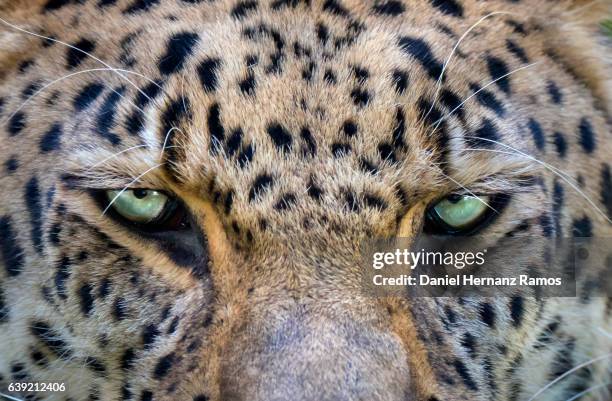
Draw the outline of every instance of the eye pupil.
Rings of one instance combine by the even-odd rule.
[[[135,189],[134,191],[133,189],[133,194],[137,199],[141,199],[145,198],[148,194],[148,190],[144,189]]]

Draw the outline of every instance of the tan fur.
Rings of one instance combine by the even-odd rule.
[[[612,352],[609,292],[590,292],[580,280],[577,298],[523,298],[519,313],[510,298],[375,298],[364,292],[362,244],[371,239],[402,237],[414,242],[423,229],[425,212],[435,201],[465,189],[480,195],[510,194],[510,203],[480,234],[493,245],[510,234],[545,244],[545,236],[572,237],[587,229],[597,242],[612,238],[610,178],[612,91],[610,49],[597,27],[610,9],[610,1],[461,1],[461,17],[442,12],[457,2],[335,0],[290,1],[277,9],[267,0],[237,10],[238,0],[141,2],[132,0],[72,2],[0,1],[0,96],[0,223],[11,226],[0,242],[0,393],[8,394],[9,382],[65,382],[65,394],[37,393],[38,399],[282,401],[346,400],[391,401],[526,400],[568,368]],[[165,245],[104,214],[90,191],[128,187],[162,190],[182,200],[192,214],[208,259],[183,266]],[[577,372],[542,394],[537,400],[563,400],[610,379],[608,358]],[[198,39],[176,72],[165,73],[174,36],[187,32]],[[440,89],[428,68],[446,61],[459,38],[482,17],[494,12],[465,37],[447,67]],[[422,40],[434,60],[425,63],[400,44],[407,38]],[[486,120],[493,122],[499,143],[471,141]],[[82,111],[74,104],[86,85],[101,84],[100,92]],[[495,84],[487,60],[500,60],[508,71],[522,69]],[[208,59],[219,63],[205,85],[199,70]],[[69,47],[87,39],[94,43],[89,57]],[[275,143],[270,126],[278,124],[291,139]],[[467,103],[450,116],[449,92]],[[587,394],[585,400],[608,400],[606,386]],[[385,5],[405,8],[397,17],[375,9]],[[136,133],[128,125],[140,106],[143,115]],[[349,120],[358,127],[352,138],[342,130]],[[255,190],[255,181],[266,174],[272,183]],[[153,79],[163,88],[148,100],[141,93],[154,90]],[[543,266],[545,255],[532,254],[520,254]],[[56,123],[62,130],[55,142],[47,135]],[[399,90],[398,71],[407,74],[405,89]],[[100,110],[113,95],[117,102],[104,114]],[[485,93],[497,100],[497,109],[480,98]],[[177,115],[169,130],[164,118]],[[446,117],[435,131],[435,116]],[[367,77],[356,76],[356,69],[367,70]],[[52,44],[35,34],[61,41]],[[542,134],[532,133],[535,120]]]

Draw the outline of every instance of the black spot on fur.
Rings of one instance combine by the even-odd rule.
[[[67,68],[70,69],[77,67],[86,57],[88,57],[86,53],[92,53],[95,48],[95,44],[93,41],[86,39],[82,39],[70,46],[73,46],[67,49],[66,59],[67,63]]]
[[[478,85],[474,84],[470,84],[470,89],[476,94],[476,98],[479,103],[483,106],[495,112],[499,117],[503,117],[505,113],[505,109],[502,104],[495,96],[493,93],[485,89],[483,89]]]
[[[303,154],[313,156],[317,153],[317,147],[316,142],[310,131],[307,127],[303,127],[300,132],[300,136],[304,142]]]
[[[481,126],[475,131],[473,136],[466,136],[466,143],[470,146],[478,148],[490,148],[494,146],[494,143],[490,141],[498,140],[497,129],[493,121],[485,118],[482,122]]]
[[[559,132],[555,132],[553,136],[554,140],[555,147],[558,154],[561,158],[564,158],[566,154],[567,150],[567,143],[563,134]]]
[[[544,150],[545,144],[545,138],[544,133],[538,121],[532,118],[530,118],[528,123],[528,127],[532,135],[535,144],[538,150]]]
[[[590,219],[586,216],[582,217],[584,218],[573,220],[572,232],[574,237],[592,237],[592,224]]]
[[[337,83],[337,79],[335,74],[331,69],[327,69],[324,74],[324,78],[325,82],[326,82],[333,85]]]
[[[19,162],[16,156],[13,156],[6,160],[4,164],[7,174],[10,174],[16,171],[19,167]]]
[[[271,138],[274,144],[279,151],[290,151],[292,144],[292,137],[290,133],[281,125],[277,123],[271,123],[267,128],[267,133]]]
[[[64,256],[58,265],[54,280],[55,285],[57,294],[59,298],[64,300],[67,299],[67,292],[65,286],[66,282],[70,275],[70,269],[71,263],[68,257]]]
[[[58,332],[54,330],[46,323],[42,321],[33,321],[30,325],[30,330],[31,334],[44,344],[56,357],[68,360],[72,356],[72,352],[68,345],[61,337]]]
[[[295,194],[291,193],[286,193],[288,194],[284,194],[274,206],[274,210],[280,211],[289,209],[294,206],[297,201]]]
[[[62,130],[61,126],[56,122],[42,137],[40,143],[40,150],[43,152],[48,152],[56,150],[60,148],[61,142],[60,142],[62,134]]]
[[[20,133],[24,129],[25,125],[25,120],[26,120],[24,112],[19,111],[12,116],[9,120],[7,129],[10,136],[14,136]]]
[[[80,303],[82,313],[86,316],[90,316],[93,306],[94,298],[92,292],[93,290],[90,284],[86,283],[79,288],[78,292]]]
[[[148,390],[143,390],[140,397],[140,401],[151,401],[153,398],[153,394],[152,392]]]
[[[5,296],[2,287],[0,287],[0,324],[3,323],[8,322],[9,318],[9,309],[7,305],[6,304]]]
[[[461,360],[457,359],[453,363],[456,371],[459,375],[463,381],[463,382],[467,388],[473,391],[478,391],[478,387],[476,383],[469,373],[468,369],[464,363]]]
[[[115,119],[116,115],[118,102],[120,101],[125,88],[123,87],[117,88],[106,97],[98,113],[96,121],[96,132],[104,138],[110,141],[112,145],[117,145],[121,143],[119,135],[111,131],[115,123]]]
[[[612,182],[610,166],[607,164],[603,164],[601,172],[601,201],[606,209],[607,211],[608,217],[612,218]]]
[[[343,133],[349,138],[350,138],[356,135],[358,129],[356,124],[351,120],[346,120],[343,124],[342,129]]]
[[[563,101],[563,95],[560,89],[554,81],[550,80],[547,83],[547,90],[551,99],[551,101],[555,104],[561,104]]]
[[[481,319],[485,324],[491,328],[495,326],[496,315],[495,311],[493,307],[490,303],[483,303],[480,308],[480,315]]]
[[[168,75],[179,71],[183,66],[187,58],[191,54],[199,39],[199,37],[196,33],[190,32],[184,32],[175,34],[168,40],[165,54],[161,58],[158,63],[158,68],[163,75]]]
[[[248,74],[246,78],[239,83],[239,87],[242,93],[252,96],[255,94],[256,83],[255,76],[252,74]]]
[[[143,345],[145,349],[149,349],[152,348],[152,344],[153,344],[160,333],[158,328],[154,325],[150,324],[146,326],[145,326],[142,333],[142,339]]]
[[[221,64],[221,60],[217,58],[209,58],[200,63],[197,70],[199,78],[202,86],[205,92],[212,92],[216,90],[218,85],[218,71]]]
[[[553,187],[553,218],[555,226],[555,231],[557,236],[561,236],[561,224],[562,210],[564,199],[564,190],[561,184],[555,179]]]
[[[332,152],[333,156],[337,158],[342,157],[348,155],[351,151],[351,147],[349,144],[339,143],[333,143],[331,147]]]
[[[22,97],[24,100],[29,98],[41,88],[41,86],[40,82],[34,82],[30,84],[22,91]]]
[[[252,145],[248,144],[242,151],[237,157],[237,158],[240,168],[244,168],[246,165],[252,161],[254,153],[254,149]]]
[[[121,358],[121,369],[125,371],[129,371],[132,368],[135,357],[136,356],[134,350],[131,348],[127,348],[124,352]]]
[[[123,298],[119,297],[114,301],[111,313],[115,320],[119,321],[124,319],[127,317],[127,313],[126,302]]]
[[[231,12],[232,17],[237,19],[241,19],[251,12],[257,9],[258,5],[257,1],[251,0],[241,1],[237,3],[234,7]]]
[[[106,297],[110,292],[111,283],[110,279],[106,276],[100,283],[98,287],[98,297],[102,299],[106,298]]]
[[[376,195],[368,193],[365,193],[363,199],[364,200],[364,204],[368,207],[377,209],[382,210],[387,209],[388,205],[386,201],[382,198]]]
[[[394,0],[388,0],[384,1],[380,1],[372,7],[373,11],[378,14],[383,15],[396,16],[401,15],[405,11],[405,7],[400,1]]]
[[[89,356],[85,358],[85,366],[86,366],[90,369],[96,373],[100,374],[103,377],[106,372],[106,368],[104,364],[100,361],[93,357]]]
[[[379,168],[376,166],[374,164],[364,157],[363,157],[359,159],[359,165],[361,170],[367,173],[373,174],[377,174],[379,172]]]
[[[450,15],[456,17],[463,17],[463,8],[460,3],[455,0],[430,0],[431,4],[445,14]]]
[[[345,200],[345,204],[349,212],[359,212],[360,208],[358,200],[355,194],[352,190],[348,189],[347,189],[343,191],[343,192]]]
[[[529,59],[524,49],[517,44],[517,43],[512,40],[508,39],[507,41],[506,39],[506,46],[507,50],[515,56],[522,62],[525,64],[529,64]]]
[[[396,90],[398,94],[403,94],[407,88],[408,84],[408,74],[404,71],[397,69],[393,71],[392,76],[392,80],[395,86]]]
[[[468,352],[471,358],[476,358],[476,347],[477,345],[476,340],[474,336],[468,332],[467,331],[461,339],[461,344]]]
[[[336,15],[344,17],[348,17],[349,13],[345,7],[337,0],[326,0],[323,6],[323,10],[326,11],[330,12]]]
[[[551,217],[548,213],[543,213],[539,218],[539,223],[542,229],[542,232],[544,236],[548,238],[552,236],[554,227],[553,224]]]
[[[418,60],[422,66],[428,73],[431,78],[436,80],[440,77],[442,70],[442,65],[434,56],[429,45],[424,40],[405,36],[400,38],[399,45],[402,51],[408,55]]]
[[[135,0],[133,3],[124,10],[124,13],[131,14],[141,12],[145,12],[147,11],[156,5],[159,4],[159,0]]]
[[[57,10],[71,3],[73,1],[71,0],[48,0],[43,7],[43,12],[53,11]]]
[[[225,130],[221,122],[220,111],[220,107],[218,103],[214,103],[209,109],[207,121],[210,137],[210,147],[213,154],[216,153],[223,142],[225,137]]]
[[[589,154],[593,152],[596,147],[596,143],[595,134],[592,126],[590,122],[587,118],[582,118],[579,125],[579,143],[582,147],[585,152]]]
[[[226,147],[227,155],[231,157],[238,151],[240,147],[242,142],[243,132],[241,128],[236,128],[229,137],[227,141]]]
[[[168,374],[174,363],[176,358],[174,353],[170,353],[159,359],[154,369],[153,374],[154,378],[158,380],[163,378]]]
[[[40,253],[42,252],[42,209],[38,179],[34,177],[27,182],[25,190],[25,200],[30,214],[31,232],[31,236],[32,242],[36,250]]]
[[[499,58],[493,56],[489,56],[486,58],[488,70],[492,80],[497,80],[496,84],[504,93],[509,94],[511,93],[510,78],[506,76],[509,72],[508,66],[504,61]]]
[[[406,127],[405,120],[405,116],[403,111],[401,108],[397,108],[395,116],[395,125],[393,129],[392,135],[393,141],[393,145],[398,148],[404,148],[406,145],[404,140],[404,136]]]
[[[512,322],[515,327],[519,327],[522,323],[524,312],[524,299],[521,297],[513,297],[510,302],[510,310]]]
[[[81,111],[85,109],[98,98],[105,86],[97,83],[91,83],[84,87],[76,96],[73,101],[73,106],[77,112]]]
[[[449,90],[445,89],[440,92],[440,100],[443,105],[451,111],[462,119],[464,118],[464,111],[462,107],[460,107],[461,99],[453,92]]]
[[[369,103],[370,99],[370,95],[367,90],[360,88],[354,88],[351,93],[351,97],[353,100],[354,104],[360,107],[364,107],[365,106]]]
[[[249,192],[249,201],[253,201],[257,197],[264,192],[270,189],[274,182],[273,178],[267,174],[260,174],[253,183]]]
[[[316,200],[320,200],[323,194],[323,190],[318,186],[315,184],[313,179],[311,178],[310,182],[309,183],[307,192],[310,197]]]

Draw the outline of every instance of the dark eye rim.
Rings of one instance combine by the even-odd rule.
[[[425,219],[423,227],[423,232],[431,235],[454,236],[473,236],[492,224],[496,218],[500,216],[510,200],[511,195],[503,193],[492,194],[488,194],[490,199],[488,203],[494,210],[487,208],[485,212],[473,223],[468,228],[459,228],[453,227],[444,222],[435,211],[434,207],[441,201],[452,196],[464,196],[467,194],[452,194],[432,201],[428,207],[425,215]],[[478,196],[486,196],[483,194],[474,194]]]
[[[147,190],[156,191],[163,194],[168,197],[168,200],[159,216],[153,220],[145,223],[136,222],[128,219],[122,215],[112,206],[105,213],[108,217],[133,231],[139,232],[143,234],[155,234],[167,232],[185,231],[191,229],[191,220],[186,205],[176,196],[166,191],[148,188],[131,188],[128,190]],[[90,193],[97,204],[102,212],[108,207],[109,203],[106,193],[111,190],[122,190],[120,189],[108,188],[110,189],[100,189],[90,190]]]

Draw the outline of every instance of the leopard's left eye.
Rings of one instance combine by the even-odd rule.
[[[145,189],[133,189],[131,190],[126,190],[122,192],[118,190],[106,190],[106,195],[107,201],[112,203],[113,210],[123,218],[131,222],[141,224],[163,223],[164,218],[171,215],[169,208],[173,206],[173,200],[163,193],[155,190]]]
[[[449,234],[454,235],[472,233],[484,221],[492,210],[488,206],[491,201],[491,197],[486,196],[452,195],[443,199],[430,207],[428,211],[425,226],[426,231],[437,234]]]

